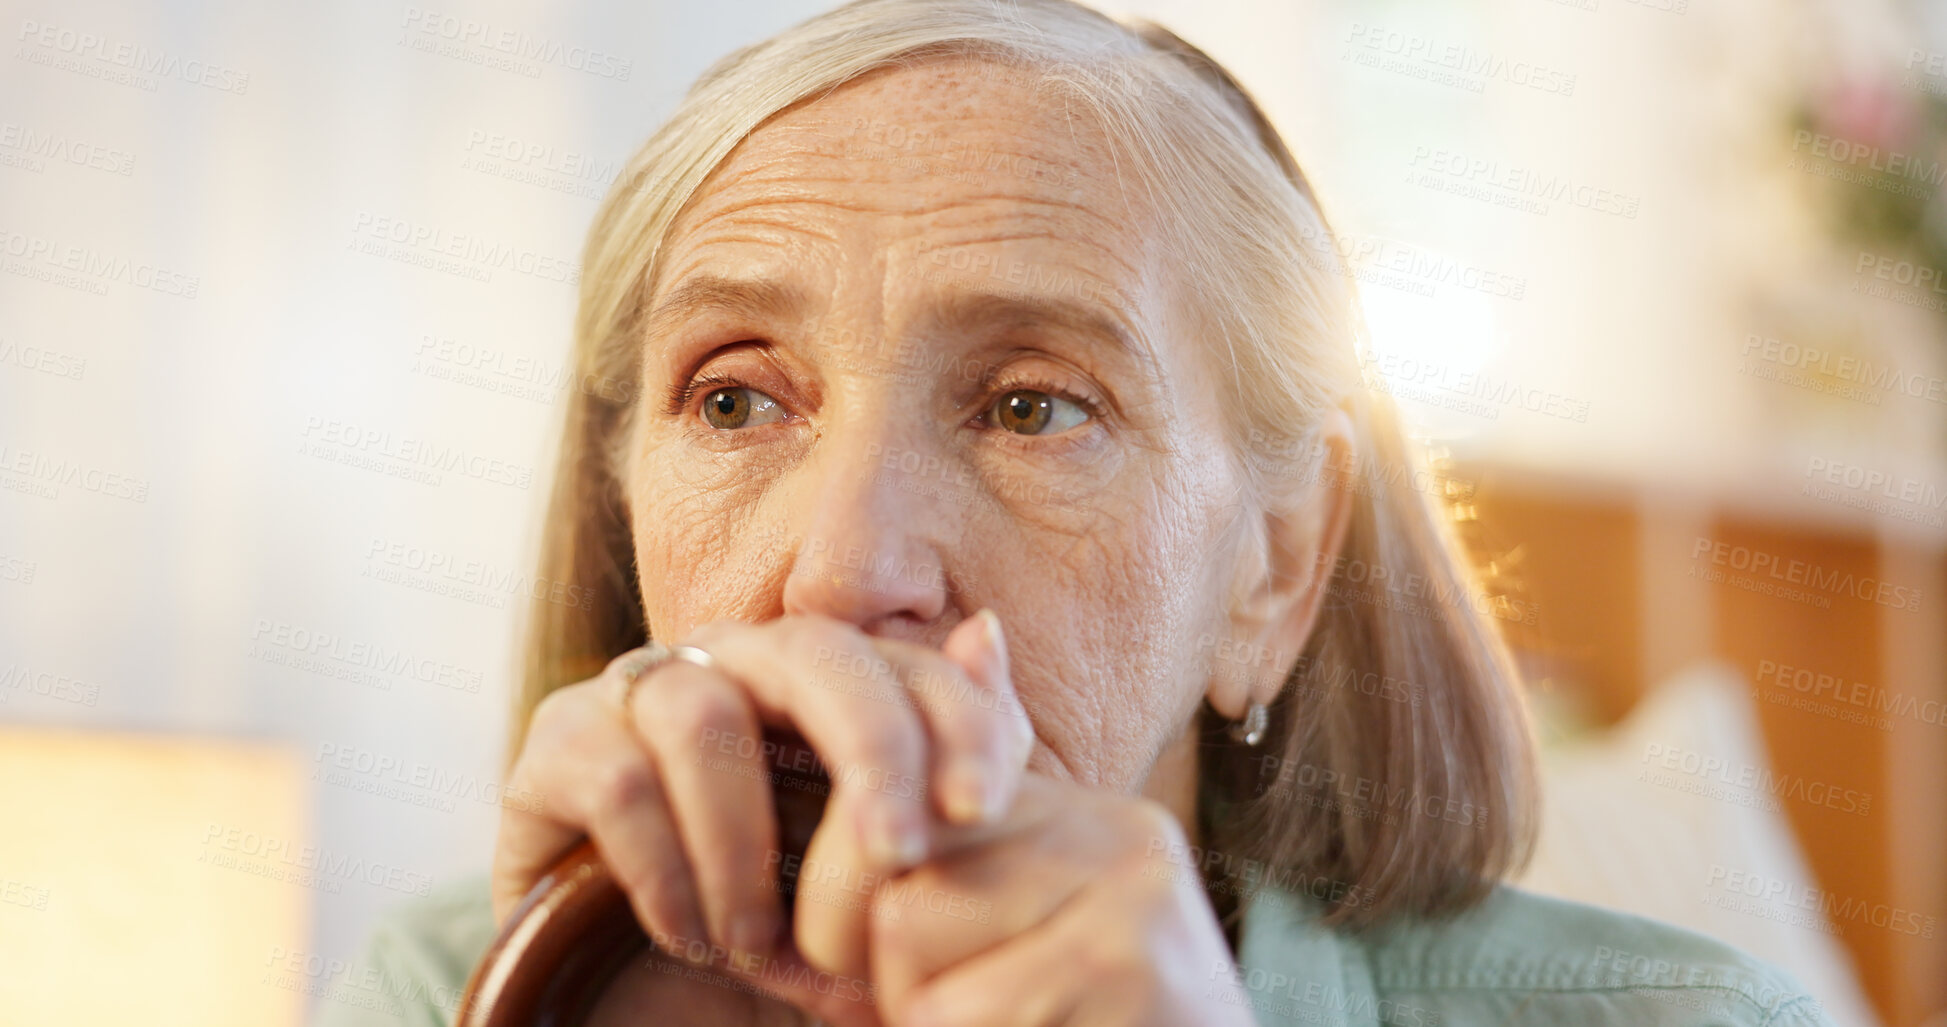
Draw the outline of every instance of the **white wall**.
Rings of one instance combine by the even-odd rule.
[[[818,3],[739,4],[735,14],[691,4],[467,5],[464,16],[561,56],[508,71],[472,62],[490,50],[464,44],[465,61],[415,48],[430,39],[404,5],[8,3],[0,82],[0,242],[10,272],[69,259],[135,269],[142,284],[81,272],[78,287],[0,273],[0,465],[27,464],[0,489],[0,559],[16,570],[0,589],[0,673],[56,674],[96,688],[94,706],[8,689],[0,718],[286,740],[312,758],[332,745],[412,767],[412,772],[473,781],[449,811],[324,783],[312,785],[317,845],[438,881],[485,869],[497,807],[478,799],[497,778],[518,598],[504,592],[460,599],[369,576],[389,566],[373,547],[400,546],[496,577],[527,576],[561,390],[548,388],[565,357],[574,291],[565,279],[607,180],[709,60],[816,11]],[[485,281],[355,251],[382,217],[503,254],[468,263]],[[446,471],[430,484],[337,461],[359,455],[329,424],[389,435],[373,447],[456,446],[488,476]],[[315,893],[315,950],[349,955],[396,890],[350,881],[336,894]],[[290,667],[280,625],[382,652],[387,668],[325,658],[322,671]],[[123,44],[177,71],[132,86],[97,76]],[[236,71],[234,92],[184,80],[211,65]],[[68,70],[41,61],[73,59],[83,33],[107,41]],[[566,65],[588,49],[610,55],[606,75]],[[75,482],[48,487],[49,460],[83,468]],[[525,488],[495,482],[499,466],[534,478]],[[526,166],[493,154],[538,150]],[[55,27],[45,46],[29,23]],[[486,385],[453,381],[471,369]]]

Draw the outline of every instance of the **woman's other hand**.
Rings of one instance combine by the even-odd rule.
[[[884,1022],[901,1027],[1035,1027],[1039,1025],[1250,1025],[1256,1021],[1235,976],[1232,957],[1177,819],[1158,803],[1030,774],[1008,816],[997,825],[942,833],[933,860],[880,886],[872,898],[872,976]],[[817,878],[820,868],[807,865],[807,876]]]

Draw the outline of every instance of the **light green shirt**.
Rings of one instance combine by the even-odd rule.
[[[1437,1027],[1562,1024],[1589,1027],[1656,1024],[1702,1027],[1831,1027],[1824,1010],[1785,973],[1718,941],[1665,923],[1502,887],[1476,908],[1449,920],[1407,920],[1359,935],[1321,928],[1313,901],[1282,892],[1264,892],[1245,914],[1238,970],[1260,1024],[1341,1027]],[[324,1027],[445,1027],[451,1023],[468,975],[495,934],[486,881],[478,879],[447,886],[387,914],[362,957],[319,996],[318,1023]]]

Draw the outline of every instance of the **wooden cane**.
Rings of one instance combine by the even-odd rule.
[[[575,1027],[585,1022],[614,978],[632,959],[646,955],[652,947],[627,898],[591,842],[585,840],[548,870],[516,907],[472,973],[458,1011],[455,1027]],[[783,729],[766,729],[761,748],[770,774],[779,827],[781,891],[788,925],[799,867],[824,810],[831,783],[803,738]]]

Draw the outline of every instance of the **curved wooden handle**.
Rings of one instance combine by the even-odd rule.
[[[534,886],[509,917],[471,975],[456,1017],[456,1027],[573,1027],[584,1022],[611,981],[629,961],[651,947],[624,893],[590,842],[584,841],[560,860]],[[788,924],[799,866],[822,815],[831,783],[804,739],[785,730],[766,730],[762,754],[769,765],[779,823],[780,881]]]

